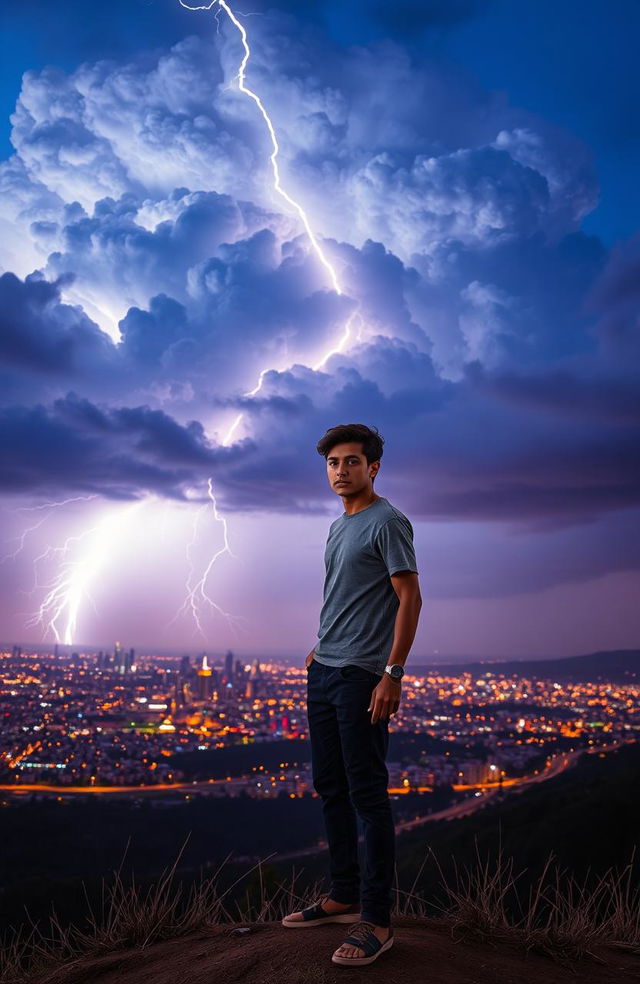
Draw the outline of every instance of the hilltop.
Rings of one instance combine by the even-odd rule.
[[[228,984],[340,984],[354,974],[375,984],[388,984],[390,976],[398,984],[425,984],[425,980],[445,984],[540,984],[567,984],[568,976],[585,984],[624,984],[639,980],[640,958],[628,953],[601,950],[593,955],[605,964],[589,958],[571,965],[572,971],[542,954],[529,952],[521,945],[502,943],[497,946],[452,936],[450,928],[433,919],[401,917],[394,923],[395,945],[370,966],[351,970],[331,964],[330,956],[343,937],[342,926],[325,926],[299,932],[285,929],[278,923],[242,923],[247,933],[234,932],[239,926],[219,925],[184,938],[157,943],[144,949],[123,949],[95,958],[87,958],[32,980],[34,984],[154,984],[209,984],[221,980]]]

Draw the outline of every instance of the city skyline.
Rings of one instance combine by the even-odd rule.
[[[2,737],[0,795],[53,794],[116,796],[144,791],[188,800],[193,796],[303,796],[313,794],[309,765],[308,735],[305,668],[257,658],[248,665],[229,649],[217,667],[209,664],[206,654],[158,663],[157,657],[142,655],[115,642],[112,652],[34,655],[17,647],[0,654],[0,713],[9,720]],[[444,668],[408,668],[405,694],[390,728],[412,763],[390,762],[390,788],[397,797],[415,791],[430,797],[443,787],[464,795],[462,803],[451,803],[454,813],[469,806],[464,797],[476,789],[494,793],[547,780],[575,764],[581,751],[607,751],[635,741],[640,719],[638,712],[638,651],[607,673],[606,654],[590,668],[579,662],[571,669],[556,664],[531,664],[521,673],[507,663]],[[416,740],[423,743],[423,752],[416,751]]]

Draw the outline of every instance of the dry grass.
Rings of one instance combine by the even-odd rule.
[[[495,946],[502,942],[516,942],[561,961],[573,961],[588,956],[596,960],[595,947],[614,947],[640,953],[640,891],[632,885],[634,857],[621,873],[610,870],[588,888],[554,866],[551,854],[523,912],[514,889],[523,872],[514,876],[512,860],[504,859],[500,846],[495,860],[481,860],[476,844],[477,865],[455,875],[455,885],[446,885],[435,855],[428,852],[409,892],[399,889],[396,879],[393,915],[438,919],[450,928],[453,939],[474,939]],[[324,890],[318,882],[301,894],[296,888],[297,875],[293,872],[290,884],[268,890],[263,867],[274,855],[261,860],[221,892],[219,876],[231,854],[214,874],[185,890],[174,878],[186,841],[172,866],[165,871],[155,885],[145,891],[122,878],[122,864],[108,884],[104,882],[100,910],[94,913],[87,898],[88,915],[85,927],[63,927],[53,910],[46,930],[31,922],[30,928],[12,932],[3,944],[0,960],[0,984],[26,984],[46,976],[48,982],[63,981],[83,959],[127,948],[141,950],[160,940],[177,939],[219,923],[242,923],[280,920],[288,911],[307,905]],[[441,875],[442,901],[428,901],[415,892],[416,885],[430,854]],[[243,900],[230,903],[229,894],[244,878],[258,871],[258,887],[246,890]],[[318,979],[310,967],[310,980]],[[519,909],[517,918],[510,914]]]
[[[444,900],[441,904],[427,903],[412,891],[406,894],[398,912],[426,917],[434,905],[450,927],[454,939],[474,939],[493,945],[503,942],[516,942],[561,961],[572,963],[586,956],[598,960],[595,949],[602,946],[640,953],[640,887],[633,887],[634,851],[630,863],[620,872],[610,869],[594,881],[587,873],[582,884],[553,863],[553,854],[549,855],[542,873],[530,891],[527,907],[523,910],[515,885],[527,870],[514,874],[514,860],[505,858],[500,845],[495,859],[481,860],[476,842],[476,866],[456,873],[454,885],[446,883],[437,860],[433,859],[440,873]],[[428,854],[414,882],[414,888],[427,860]]]

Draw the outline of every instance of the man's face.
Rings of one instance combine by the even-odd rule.
[[[360,442],[337,444],[331,449],[326,459],[328,480],[331,487],[336,493],[344,497],[351,497],[372,486],[372,479],[379,469],[379,461],[368,465]]]

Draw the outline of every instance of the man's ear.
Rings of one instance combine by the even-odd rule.
[[[371,478],[375,478],[379,470],[380,466],[380,462],[379,461],[377,462],[373,462],[370,467],[371,469]]]

